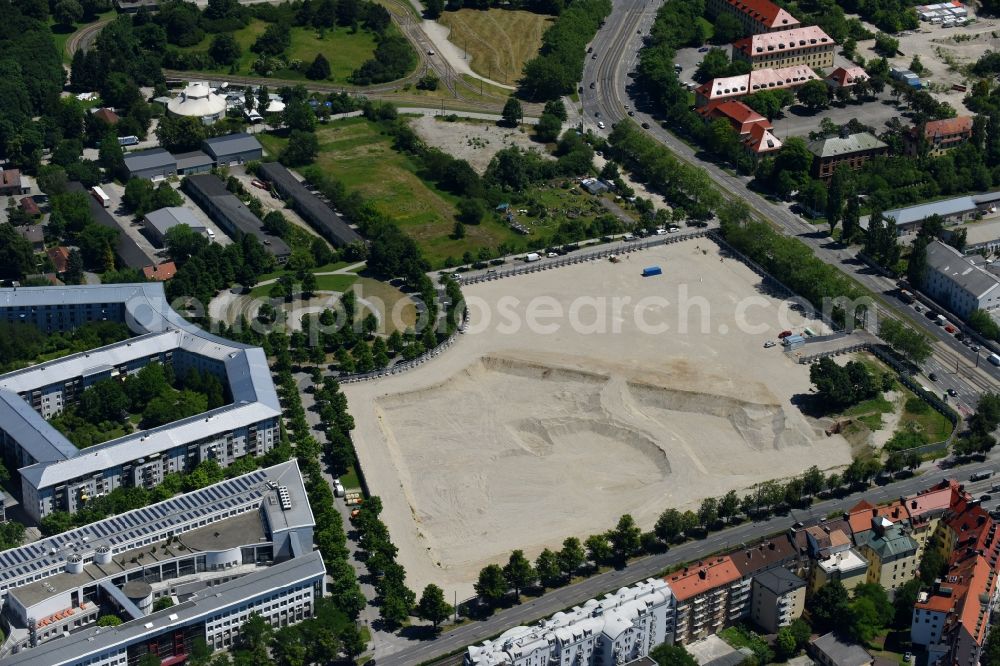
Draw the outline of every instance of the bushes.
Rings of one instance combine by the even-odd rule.
[[[365,62],[351,74],[350,81],[356,85],[367,85],[386,82],[402,78],[416,65],[416,57],[410,45],[404,37],[397,35],[382,35],[377,46],[372,58]]]

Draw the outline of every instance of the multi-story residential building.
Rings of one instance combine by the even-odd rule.
[[[844,527],[832,527],[828,525],[817,525],[803,530],[807,538],[809,551],[814,560],[811,570],[809,592],[814,592],[831,580],[838,580],[850,591],[858,584],[865,582],[868,568],[868,561],[852,547],[852,541],[845,530],[849,529],[849,524],[843,520]]]
[[[131,664],[150,650],[165,660],[183,657],[195,637],[203,637],[215,650],[231,646],[249,612],[258,612],[274,626],[290,624],[311,616],[315,597],[320,595],[325,569],[320,554],[312,550],[314,520],[297,463],[292,460],[11,550],[0,553],[0,593],[4,602],[3,618],[8,637],[0,648],[0,663],[39,664]],[[114,613],[126,622],[118,628],[101,631],[87,629],[103,613]],[[170,612],[152,613],[154,599],[170,597],[175,603]]]
[[[0,376],[0,455],[10,468],[19,469],[24,510],[37,521],[55,511],[76,512],[90,500],[120,487],[156,487],[168,473],[185,471],[210,458],[224,467],[242,457],[263,455],[278,442],[281,409],[263,350],[213,336],[188,323],[168,306],[161,283],[8,289],[0,290],[0,320],[31,323],[47,332],[69,330],[88,321],[122,321],[137,337],[94,350],[65,357]],[[232,402],[202,414],[114,439],[81,451],[46,421],[77,400],[82,391],[100,379],[123,379],[153,362],[169,365],[181,376],[193,369],[219,377]]]
[[[798,27],[801,23],[794,16],[769,0],[707,0],[706,9],[710,15],[715,16],[725,13],[732,15],[740,21],[746,34],[756,34],[780,31]]]
[[[713,79],[703,84],[695,89],[696,107],[700,108],[707,105],[728,100],[734,101],[765,90],[794,89],[811,80],[820,80],[819,76],[808,66],[794,66],[777,69],[758,69],[746,74]]]
[[[656,645],[673,642],[674,602],[670,588],[664,580],[651,579],[608,595],[601,600],[593,599],[567,612],[560,612],[532,627],[519,626],[509,630],[496,639],[468,648],[464,658],[464,666],[547,666],[554,664],[569,666],[607,666],[631,662],[646,656]]]
[[[922,593],[914,607],[911,629],[911,641],[927,650],[929,664],[953,664],[957,666],[972,666],[978,663],[1000,592],[998,588],[998,559],[1000,555],[1000,531],[988,513],[966,497],[961,497],[953,506],[949,514],[942,520],[939,532],[942,550],[948,556],[949,568],[945,576],[934,584],[930,591]]]
[[[965,115],[960,117],[929,121],[924,124],[912,127],[904,136],[904,147],[907,155],[915,156],[925,147],[927,156],[939,156],[951,149],[967,143],[972,138],[973,118]]]
[[[927,269],[922,290],[945,308],[964,319],[977,310],[993,311],[1000,307],[1000,277],[986,270],[976,262],[965,256],[955,248],[939,241],[933,241],[927,247]]]
[[[907,527],[900,523],[894,523],[885,516],[872,518],[873,529],[866,532],[864,539],[855,538],[861,552],[868,560],[867,582],[878,584],[887,590],[895,590],[916,576],[919,561],[918,556],[918,543],[909,535]]]
[[[748,62],[753,70],[799,66],[814,68],[833,68],[836,43],[819,26],[808,26],[773,32],[757,34],[733,42],[732,60]]]
[[[752,585],[751,618],[755,623],[770,633],[775,633],[782,627],[789,625],[803,613],[805,601],[806,581],[784,568],[779,566],[754,574]]]
[[[694,564],[669,577],[667,581],[676,601],[675,642],[684,644],[715,633],[721,629],[738,622],[749,615],[750,605],[751,579],[742,577],[739,571],[727,555]]]
[[[808,149],[814,156],[812,167],[812,176],[828,181],[832,178],[833,174],[840,165],[846,165],[853,171],[860,170],[866,162],[875,157],[885,155],[888,151],[888,146],[867,131],[854,134],[830,137],[813,141],[808,144]]]

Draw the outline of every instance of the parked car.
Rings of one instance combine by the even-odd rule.
[[[643,129],[649,129],[650,127],[649,123],[647,122],[644,122],[640,124]]]
[[[932,381],[937,381],[938,378],[937,377],[936,373],[932,372],[930,374],[929,372],[928,378]]]
[[[973,345],[970,346],[970,351],[977,353],[978,353],[980,349],[978,345],[973,344]]]
[[[597,124],[599,129],[605,129],[605,124],[603,121],[599,121]]]
[[[958,395],[957,391],[953,388],[949,388],[948,390],[947,388],[947,394],[951,397],[957,397]]]
[[[635,116],[635,112],[630,110],[629,112],[628,110],[628,116],[633,117]]]

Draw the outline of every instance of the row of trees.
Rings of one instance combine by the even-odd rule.
[[[278,389],[284,408],[291,439],[283,438],[282,448],[292,447],[304,475],[310,505],[315,519],[314,541],[321,552],[331,581],[329,589],[334,606],[354,620],[367,603],[358,584],[356,573],[351,563],[343,521],[335,506],[333,493],[323,474],[321,458],[330,450],[330,445],[322,446],[313,436],[302,406],[301,399],[288,359],[288,338],[283,333],[273,333],[271,342],[277,355]],[[346,411],[346,403],[335,381],[329,379],[322,384],[330,408],[334,413],[334,421],[322,421],[328,436],[334,430],[349,441],[349,432],[354,426],[353,420]]]
[[[591,41],[606,17],[610,14],[612,7],[610,0],[574,0],[544,34],[540,54],[525,64],[524,74],[519,84],[518,95],[532,101],[548,101],[573,92],[582,77],[587,44]]]
[[[837,364],[832,358],[826,357],[810,366],[810,379],[816,390],[817,403],[832,412],[837,412],[863,401],[873,398],[882,390],[889,390],[894,381],[891,375],[887,373],[880,378],[876,377],[862,361],[853,360],[842,366]],[[884,384],[888,379],[889,387]]]
[[[705,498],[697,511],[668,508],[661,513],[651,531],[643,532],[628,514],[622,516],[615,527],[607,532],[592,535],[583,540],[573,537],[567,538],[558,552],[545,548],[532,564],[520,550],[513,551],[505,565],[490,564],[480,571],[475,588],[479,599],[491,609],[511,600],[517,601],[521,592],[532,587],[553,588],[566,584],[575,576],[596,573],[602,566],[622,564],[630,558],[641,554],[661,552],[668,546],[682,541],[700,537],[710,531],[724,529],[745,516],[762,519],[784,507],[801,508],[823,493],[840,491],[844,487],[857,489],[871,482],[884,468],[878,460],[857,458],[843,472],[826,475],[814,465],[800,476],[792,478],[783,483],[775,480],[761,483],[742,496],[733,489],[720,498]]]

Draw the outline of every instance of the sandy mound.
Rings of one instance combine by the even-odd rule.
[[[825,470],[850,462],[850,447],[841,436],[827,437],[792,405],[792,395],[809,392],[808,368],[763,343],[787,328],[822,327],[776,300],[745,265],[722,256],[711,242],[700,239],[640,252],[617,264],[595,262],[465,287],[466,299],[479,299],[469,330],[453,347],[417,371],[379,381],[344,386],[357,427],[354,436],[359,458],[372,490],[383,498],[384,516],[412,586],[419,588],[430,582],[470,595],[478,571],[486,564],[506,559],[511,549],[521,548],[532,558],[545,547],[558,548],[566,536],[584,537],[611,528],[622,514],[629,513],[647,530],[665,508],[696,508],[702,499],[800,473],[814,463]],[[504,328],[512,317],[527,321],[528,308],[536,296],[560,304],[567,313],[580,296],[610,307],[597,318],[606,324],[586,333],[555,317],[561,325],[550,331],[525,325]],[[642,279],[641,266],[662,264],[663,277]],[[637,314],[650,323],[665,321],[670,327],[661,333],[641,328]],[[501,314],[500,302],[521,304]],[[584,310],[581,322],[595,319]]]

